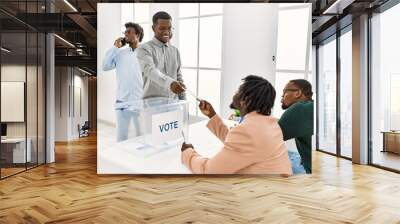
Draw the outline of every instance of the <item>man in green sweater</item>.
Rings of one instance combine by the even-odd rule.
[[[282,100],[281,98],[282,107],[285,111],[278,122],[282,130],[283,134],[284,140],[295,139],[297,149],[301,158],[301,164],[309,175],[312,170],[312,148],[313,122],[313,110],[312,89],[311,85],[307,80],[301,79],[297,79],[295,80],[291,80],[285,87],[283,91]],[[293,167],[294,172],[299,168]]]

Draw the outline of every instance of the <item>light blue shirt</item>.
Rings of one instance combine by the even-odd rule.
[[[142,100],[143,96],[143,83],[142,72],[136,55],[136,51],[129,47],[125,47],[119,48],[113,46],[106,54],[103,61],[103,70],[106,71],[116,68],[117,90],[115,108],[118,109],[123,109],[128,107],[128,103],[137,101]]]

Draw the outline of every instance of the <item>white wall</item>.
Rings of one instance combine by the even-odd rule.
[[[26,80],[26,72],[27,72],[29,84],[32,85],[32,84],[36,85],[36,81],[31,80],[32,77],[28,77],[33,74],[37,75],[36,74],[36,67],[30,66],[25,67],[25,65],[11,64],[1,65],[1,81],[4,82],[14,82],[14,81],[27,83]],[[36,113],[33,113],[33,108],[27,109],[27,122],[21,121],[23,122],[7,122],[7,137],[24,137],[26,131],[25,129],[27,125],[28,130],[28,137],[36,128],[36,119],[37,121]],[[33,102],[35,102],[33,106],[35,110],[37,106],[36,104],[36,88],[32,89],[32,88],[27,89],[27,107]],[[11,108],[1,108],[1,110],[8,110]],[[24,108],[21,109],[24,110]]]
[[[272,56],[276,55],[277,32],[278,4],[224,4],[223,32],[222,61],[221,112],[223,117],[227,117],[231,112],[229,106],[232,101],[232,97],[241,83],[241,79],[250,74],[262,76],[274,84],[275,78],[275,65],[272,61]]]
[[[83,75],[79,70],[75,69],[74,72],[74,79],[73,86],[74,86],[73,90],[74,90],[72,98],[74,102],[71,104],[73,113],[72,112],[71,126],[72,128],[70,134],[73,138],[79,138],[78,125],[82,126],[85,122],[86,121],[88,121],[88,77]]]
[[[68,94],[69,82],[70,84],[68,73],[68,67],[56,67],[55,70],[55,141],[68,141],[68,127],[67,120],[69,115],[68,111],[69,101],[68,103],[69,98]]]
[[[55,72],[56,73],[55,82],[55,141],[67,141],[78,138],[78,124],[83,125],[88,119],[88,77],[82,75],[84,74],[75,68],[67,67],[56,67]],[[82,114],[80,114],[77,105],[82,105]],[[76,97],[79,93],[73,90],[80,90],[81,97]]]
[[[114,3],[110,4],[104,3],[97,3],[97,27],[98,25],[97,34],[97,90],[98,88],[97,97],[98,98],[97,105],[97,111],[98,121],[104,121],[114,123],[115,121],[115,113],[114,108],[116,89],[116,79],[114,70],[106,72],[102,70],[102,64],[104,56],[108,50],[112,47],[114,42],[118,37],[122,36],[120,28],[121,20],[121,4]]]

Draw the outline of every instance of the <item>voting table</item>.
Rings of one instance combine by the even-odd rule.
[[[98,138],[98,163],[97,170],[98,174],[187,174],[191,172],[181,162],[181,146],[185,138],[186,142],[192,144],[197,152],[204,156],[210,157],[215,155],[223,146],[222,142],[208,130],[207,125],[208,119],[189,125],[188,105],[186,101],[172,101],[164,99],[160,99],[157,103],[153,101],[146,106],[141,108],[142,105],[136,105],[136,111],[141,111],[141,116],[140,121],[143,134],[139,136],[120,142],[116,142],[107,144],[103,142],[101,137]]]

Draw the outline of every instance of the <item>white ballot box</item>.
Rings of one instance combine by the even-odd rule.
[[[144,100],[131,102],[128,103],[128,110],[133,112],[139,114],[139,127],[134,127],[139,131],[140,135],[136,137],[128,139],[126,143],[138,143],[143,145],[136,149],[140,154],[147,155],[152,154],[160,150],[170,148],[182,143],[189,135],[188,130],[189,113],[187,101],[167,98],[152,98]]]

